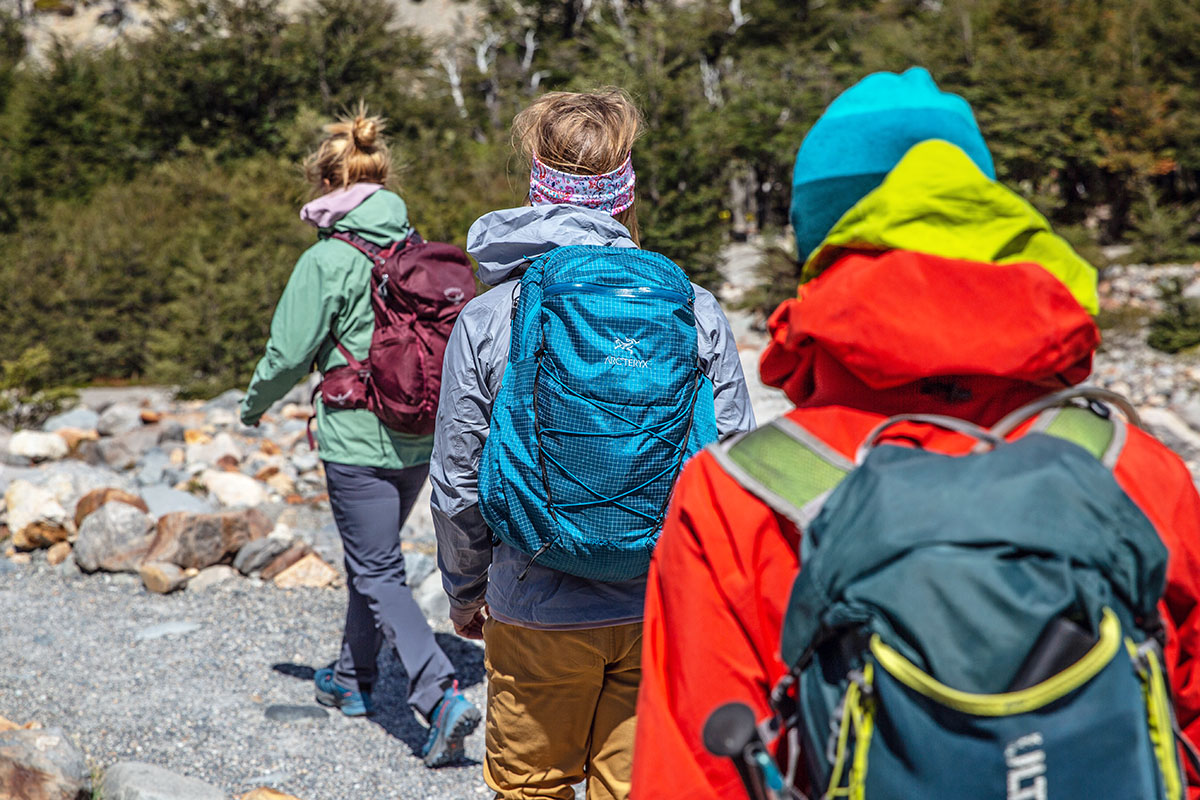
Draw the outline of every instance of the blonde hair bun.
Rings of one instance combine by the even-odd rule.
[[[355,146],[361,149],[369,149],[374,147],[377,137],[383,126],[383,121],[377,117],[368,117],[361,114],[356,115],[351,124],[351,133]]]
[[[387,183],[392,166],[390,153],[382,133],[387,123],[382,117],[371,115],[364,103],[359,101],[352,115],[344,115],[325,127],[327,135],[315,152],[309,155],[304,164],[306,176],[316,193],[343,188],[359,182]]]

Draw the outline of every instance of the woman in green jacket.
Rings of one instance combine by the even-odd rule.
[[[324,465],[332,509],[344,546],[349,600],[341,651],[335,667],[316,671],[316,699],[351,716],[371,714],[371,690],[377,675],[377,654],[384,640],[394,647],[409,676],[408,703],[430,723],[423,756],[429,767],[450,763],[460,754],[463,740],[480,721],[480,713],[458,690],[453,666],[438,645],[406,582],[405,563],[400,544],[400,530],[426,480],[433,437],[406,435],[389,430],[367,409],[332,409],[317,401],[317,442]],[[319,196],[303,207],[300,217],[317,228],[319,241],[301,255],[275,310],[265,354],[258,364],[241,407],[242,422],[254,426],[265,411],[308,373],[314,361],[323,374],[346,363],[335,343],[335,338],[357,359],[366,359],[375,323],[370,300],[371,261],[350,244],[330,237],[336,232],[352,232],[381,247],[406,238],[410,231],[405,201],[385,187],[392,163],[381,133],[383,121],[362,110],[327,127],[328,135],[304,167]]]

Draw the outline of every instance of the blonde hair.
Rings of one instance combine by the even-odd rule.
[[[541,96],[516,116],[513,123],[513,144],[531,164],[534,155],[546,165],[561,171],[584,175],[595,175],[613,171],[624,163],[641,131],[643,118],[629,95],[622,89],[610,87],[586,93],[552,92]],[[628,229],[634,242],[641,245],[635,204],[613,217]]]
[[[358,182],[387,183],[392,167],[391,156],[382,133],[387,123],[382,117],[369,115],[366,105],[360,101],[352,114],[339,117],[336,122],[325,126],[327,136],[315,151],[308,156],[304,163],[305,176],[317,194],[346,187]]]

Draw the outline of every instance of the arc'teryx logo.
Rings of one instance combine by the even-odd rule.
[[[605,360],[607,364],[632,368],[646,368],[649,361],[636,358],[633,348],[640,343],[640,340],[619,337],[614,340],[614,349],[619,352],[628,353],[630,357],[617,356],[609,355]]]
[[[623,339],[619,338],[615,340],[615,349],[622,350],[632,353],[633,347],[638,344],[641,340],[629,339]]]

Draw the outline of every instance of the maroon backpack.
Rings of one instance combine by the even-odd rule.
[[[414,230],[407,239],[382,248],[353,233],[339,232],[332,235],[357,249],[372,260],[371,303],[376,319],[368,356],[363,362],[355,359],[334,335],[334,343],[349,363],[325,372],[319,389],[325,406],[336,409],[368,408],[389,428],[405,434],[432,434],[440,389],[443,357],[450,331],[463,306],[476,295],[473,270],[467,255],[455,246],[436,242],[425,242]]]

